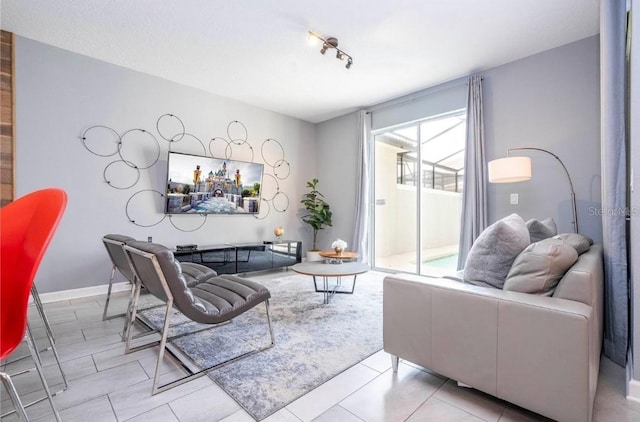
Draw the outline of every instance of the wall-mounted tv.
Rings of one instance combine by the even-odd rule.
[[[174,152],[169,152],[167,163],[167,177],[165,214],[257,214],[260,210],[261,188],[264,164]]]

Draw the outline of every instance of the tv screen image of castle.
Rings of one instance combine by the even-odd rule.
[[[165,212],[169,214],[194,213],[201,214],[235,214],[239,213],[252,214],[259,213],[263,164],[201,156],[173,152],[169,152],[168,161],[167,196]]]

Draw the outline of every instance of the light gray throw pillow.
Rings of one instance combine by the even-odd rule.
[[[526,226],[529,232],[530,238],[530,242],[533,243],[537,242],[541,240],[555,236],[557,233],[557,229],[555,221],[550,217],[543,220],[532,219],[526,222]]]
[[[548,238],[536,243],[531,244],[520,253],[515,260],[506,278],[503,289],[505,290],[551,296],[559,281],[570,267],[578,260],[578,253],[572,246],[566,243],[562,239]]]
[[[523,219],[518,214],[511,214],[488,227],[482,232],[473,244],[468,254],[465,264],[463,275],[464,282],[487,287],[493,287],[501,289],[513,262],[520,252],[530,244],[528,231]]]
[[[579,255],[589,250],[591,245],[593,244],[593,240],[587,236],[575,233],[562,233],[554,236],[554,238],[563,240],[566,243],[575,248],[578,254]]]

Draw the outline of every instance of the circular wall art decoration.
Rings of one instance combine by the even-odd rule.
[[[121,142],[121,137],[115,130],[107,126],[101,125],[95,125],[86,129],[82,134],[81,139],[84,146],[88,151],[95,155],[102,157],[110,157],[118,153],[118,149]],[[92,147],[88,145],[93,142],[97,144]],[[97,152],[103,148],[107,152]],[[103,139],[109,140],[106,142],[100,140]],[[107,145],[111,142],[111,146]],[[112,148],[113,152],[109,152]]]
[[[184,124],[181,119],[176,116],[172,114],[168,114],[161,115],[157,120],[156,125],[156,129],[159,135],[165,140],[169,142],[179,142],[182,138],[185,133],[185,128]],[[174,127],[173,130],[169,127],[173,124]],[[163,130],[159,129],[162,125]],[[161,121],[163,122],[161,125]]]
[[[271,167],[274,174],[278,179],[283,180],[289,176],[290,172],[290,165],[288,161],[286,161],[284,149],[279,141],[269,138],[261,144],[261,155],[265,164]]]
[[[244,124],[236,120],[230,122],[227,126],[227,135],[229,140],[233,143],[237,145],[241,145],[248,141],[248,132]],[[237,137],[232,136],[231,131],[236,132]]]
[[[209,152],[212,157],[223,157],[226,159],[230,159],[230,156],[227,156],[228,149],[230,142],[224,138],[218,137],[213,137],[209,142]],[[224,146],[219,144],[224,143]],[[214,148],[217,150],[214,152]]]
[[[269,201],[273,200],[278,192],[280,188],[279,187],[279,183],[275,176],[264,172],[262,182],[261,191],[262,199]]]
[[[148,170],[159,162],[161,146],[154,134],[144,129],[136,128],[127,130],[121,134],[112,128],[104,125],[93,125],[82,131],[81,141],[85,149],[98,157],[111,157],[117,154],[121,158],[105,165],[103,172],[103,180],[112,188],[122,190],[130,189],[141,181],[141,170]],[[169,143],[168,149],[171,153],[172,145],[185,140],[195,141],[202,147],[203,155],[231,160],[233,155],[237,161],[254,162],[255,150],[248,140],[249,136],[247,128],[242,122],[235,120],[229,122],[226,129],[227,137],[212,137],[207,148],[199,137],[187,132],[183,121],[175,114],[167,113],[158,117],[156,121],[156,129],[159,136]],[[264,165],[259,212],[250,214],[259,220],[266,219],[272,209],[277,212],[285,212],[289,206],[289,197],[280,188],[280,180],[286,179],[291,173],[290,163],[286,160],[284,148],[280,142],[268,137],[261,145],[260,154]],[[160,218],[156,218],[149,222],[141,222],[145,217],[155,215],[166,206],[165,185],[159,190],[149,188],[139,190],[131,195],[125,205],[125,214],[130,222],[140,227],[151,227],[160,224],[167,216],[171,225],[179,231],[192,232],[201,228],[207,222],[207,214],[189,213],[183,215],[200,215],[203,219],[195,228],[187,229],[178,226],[175,216],[162,212]],[[152,195],[152,200],[141,200],[143,195]],[[153,148],[147,148],[150,140]],[[238,155],[247,157],[237,159]]]
[[[289,198],[287,194],[281,191],[278,191],[272,200],[273,207],[275,211],[280,212],[284,212],[288,209],[289,205]]]
[[[255,219],[262,220],[267,219],[265,218],[269,215],[270,209],[270,204],[269,206],[270,201],[265,200],[261,198],[260,207],[260,212],[257,214],[252,214]],[[262,213],[266,210],[266,212]]]
[[[192,134],[188,133],[182,133],[180,136],[180,140],[182,140],[186,138],[188,139],[192,139],[198,142],[201,147],[202,147],[203,151],[203,155],[205,155],[206,157],[207,152],[206,148],[204,144],[199,138]],[[172,141],[169,145],[169,151],[171,151],[172,145],[179,141]]]
[[[191,229],[184,229],[177,226],[174,222],[174,216],[168,214],[169,220],[172,226],[176,229],[183,232],[193,232],[198,230],[199,229],[206,223],[207,219],[207,214],[198,214],[203,217],[201,224]]]
[[[157,140],[154,135],[147,131],[143,129],[130,129],[121,135],[121,139],[120,143],[118,147],[118,153],[121,159],[126,163],[133,163],[127,160],[123,157],[123,150],[125,146],[125,137],[131,137],[131,135],[137,133],[141,133],[149,137],[154,143],[157,151],[154,158],[148,160],[151,164],[143,165],[135,164],[131,165],[143,170],[151,167],[158,162],[160,154],[160,146]]]
[[[240,143],[241,144],[230,142],[225,149],[225,158],[230,160],[233,156],[233,146],[236,146],[236,151],[240,150],[239,146],[240,147],[248,148],[250,154],[250,158],[242,160],[245,161],[253,162],[254,158],[254,151],[252,146],[248,142]],[[237,156],[240,154],[236,154],[236,158],[234,159],[239,159]]]
[[[128,163],[123,160],[118,160],[110,162],[104,169],[103,174],[104,181],[115,189],[128,189],[136,185],[140,178],[140,169],[132,163]],[[132,172],[135,176],[133,182],[127,185],[119,185],[114,181],[112,177],[109,177],[109,170],[113,171],[112,166],[116,165],[120,164],[125,167],[116,172],[116,176],[120,178],[127,172]]]
[[[276,161],[275,165],[273,166],[273,170],[274,174],[278,179],[283,180],[287,178],[290,174],[290,163],[287,161],[283,159]]]
[[[162,216],[158,221],[146,224],[141,223],[132,216],[132,212],[130,212],[130,207],[134,199],[140,195],[149,192],[153,194],[157,194],[162,200],[163,203],[165,195],[163,193],[153,189],[144,189],[135,193],[130,197],[126,203],[125,208],[125,213],[129,221],[134,224],[140,227],[149,227],[156,226],[164,220],[167,215],[162,213]],[[142,204],[148,205],[150,201],[147,201]]]

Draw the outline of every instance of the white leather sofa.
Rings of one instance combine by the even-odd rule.
[[[384,350],[391,354],[395,371],[400,357],[447,377],[555,420],[591,422],[599,368],[602,337],[603,279],[602,245],[596,244],[581,256],[559,282],[552,297],[548,297],[471,285],[448,279],[405,275],[391,275],[384,278],[383,324]]]

